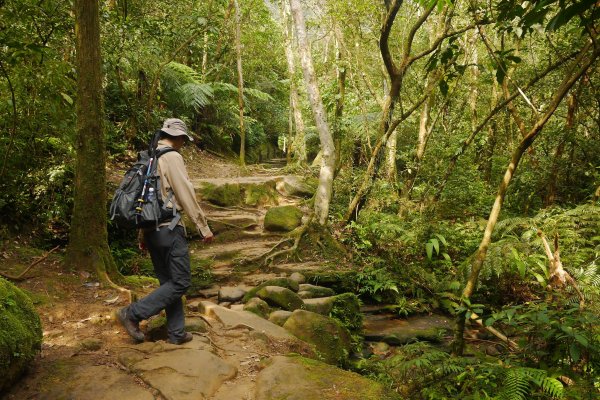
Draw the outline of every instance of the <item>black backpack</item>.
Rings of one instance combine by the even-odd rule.
[[[138,160],[126,173],[115,193],[111,202],[109,210],[111,218],[120,226],[128,228],[149,228],[154,226],[158,230],[159,225],[165,222],[172,221],[168,228],[173,229],[179,220],[180,216],[173,201],[173,208],[169,210],[166,206],[173,198],[172,190],[165,201],[162,200],[160,178],[157,173],[158,159],[163,155],[176,149],[169,147],[157,149],[157,143],[161,132],[157,132],[150,144],[149,149],[138,154]]]

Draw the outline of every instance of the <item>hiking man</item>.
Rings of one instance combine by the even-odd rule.
[[[119,310],[116,315],[131,337],[139,342],[144,341],[144,335],[139,328],[139,322],[157,314],[164,309],[167,316],[168,342],[175,344],[182,344],[192,340],[192,335],[184,330],[185,317],[182,299],[190,285],[191,278],[189,253],[183,225],[180,220],[175,224],[169,221],[161,223],[157,228],[139,230],[139,247],[142,251],[149,250],[155,273],[160,283],[159,287],[145,297]],[[165,207],[184,211],[191,219],[207,243],[212,241],[213,236],[204,213],[196,200],[194,187],[189,179],[182,156],[176,151],[171,151],[158,158],[158,173],[162,198],[167,200],[169,192],[173,194]],[[178,150],[188,141],[192,141],[184,122],[179,119],[173,118],[164,121],[157,149],[168,147]]]

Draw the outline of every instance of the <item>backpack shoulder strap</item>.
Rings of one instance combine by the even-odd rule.
[[[177,150],[171,147],[164,147],[160,149],[157,149],[156,152],[156,157],[157,159],[161,157],[161,156],[165,154],[173,151],[177,151]]]

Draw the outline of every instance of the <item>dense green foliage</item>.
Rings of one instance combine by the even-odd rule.
[[[512,399],[527,398],[592,398],[599,394],[599,331],[593,322],[600,314],[600,208],[600,107],[598,60],[600,6],[593,0],[393,1],[303,0],[318,83],[338,151],[330,218],[332,230],[351,251],[357,271],[347,281],[364,303],[385,303],[400,316],[426,312],[475,312],[519,344],[519,349],[498,345],[488,356],[468,348],[469,357],[452,357],[446,350],[419,344],[402,347],[388,360],[362,360],[359,368],[392,386],[408,398]],[[233,158],[240,150],[236,58],[232,1],[109,0],[101,3],[102,45],[106,133],[111,164],[123,162],[144,145],[163,118],[175,116],[185,119],[199,146]],[[46,243],[66,240],[73,199],[75,111],[74,32],[69,1],[0,0],[0,238],[15,232],[29,232]],[[297,50],[295,41],[288,42],[286,1],[243,0],[241,19],[247,161],[257,163],[290,151],[289,172],[316,176],[318,169],[295,162],[299,139],[304,141],[310,163],[320,151],[320,141],[308,103],[297,58],[295,70],[289,72],[284,49]],[[469,300],[461,298],[491,210],[513,154],[525,136],[536,132],[500,202],[504,206],[486,251],[475,294]],[[110,226],[112,250],[122,273],[150,274],[150,268],[129,245],[135,240]],[[561,259],[585,299],[584,308],[573,286],[552,287],[549,263],[537,231],[552,241],[557,234]],[[397,70],[390,68],[380,46],[384,22],[396,5],[398,12],[389,32],[389,57]],[[194,271],[194,291],[212,281],[209,266],[196,265]],[[592,64],[562,97],[558,90],[587,59]],[[299,88],[298,110],[306,125],[303,138],[289,96],[292,87]],[[397,121],[395,142],[383,143],[380,154],[375,155],[388,123]],[[385,110],[394,75],[400,76],[398,94],[386,120]],[[364,181],[366,188],[356,208],[347,208]],[[225,205],[240,204],[227,193],[214,193]],[[558,100],[558,107],[545,120],[542,115]]]

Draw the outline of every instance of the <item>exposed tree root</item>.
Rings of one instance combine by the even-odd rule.
[[[23,278],[23,277],[31,268],[40,263],[44,260],[52,253],[61,247],[57,246],[47,252],[41,257],[37,260],[33,262],[23,271],[18,275],[16,276],[11,275],[6,273],[0,272],[0,276],[2,276],[8,279],[16,281],[24,279]]]

